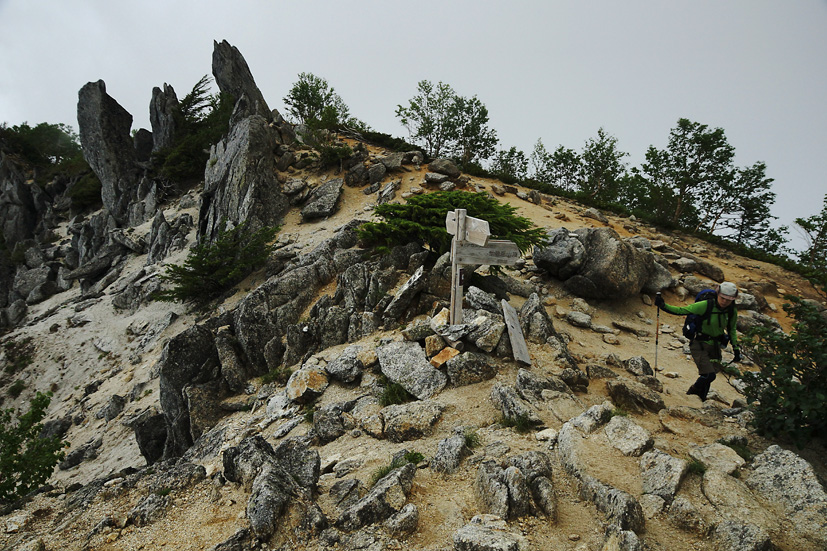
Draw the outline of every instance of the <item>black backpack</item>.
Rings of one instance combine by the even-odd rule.
[[[706,311],[702,314],[690,314],[686,316],[683,328],[683,335],[691,341],[695,339],[698,333],[700,333],[703,322],[710,318],[714,305],[714,303],[717,298],[717,292],[713,289],[704,289],[696,295],[695,302],[708,301]],[[734,308],[734,302],[724,310],[727,316],[727,324],[728,326],[730,314]],[[729,337],[725,335],[719,337],[723,346],[727,344]]]

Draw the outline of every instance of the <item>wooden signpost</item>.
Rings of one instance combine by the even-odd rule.
[[[451,250],[451,275],[452,281],[449,320],[450,325],[461,324],[463,320],[462,309],[464,280],[461,265],[514,265],[521,256],[520,250],[515,243],[507,240],[489,240],[490,229],[487,221],[468,216],[465,209],[457,209],[446,216],[446,228],[449,234],[453,235]],[[515,359],[527,365],[531,365],[531,361],[515,310],[506,301],[502,301],[508,331]]]

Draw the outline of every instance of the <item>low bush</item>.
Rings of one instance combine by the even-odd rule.
[[[21,380],[18,379],[8,388],[7,393],[13,398],[18,398],[26,387],[25,383]]]
[[[273,247],[272,242],[280,227],[266,227],[254,232],[249,230],[245,222],[230,230],[222,230],[215,242],[196,245],[188,256],[183,265],[170,265],[162,278],[173,285],[171,289],[158,292],[154,296],[155,300],[184,302],[191,301],[202,305],[219,296],[265,263]]]
[[[385,406],[407,403],[416,399],[403,387],[397,383],[388,383],[384,388],[379,398],[380,405]]]
[[[687,472],[690,474],[702,475],[706,472],[707,466],[702,462],[698,460],[693,459],[688,462]]]
[[[394,470],[403,466],[409,463],[417,464],[424,460],[424,456],[418,452],[407,452],[401,457],[396,459],[389,464],[378,468],[371,477],[370,486],[372,487],[380,480]]]
[[[459,191],[439,191],[409,198],[405,204],[390,203],[376,206],[373,211],[384,221],[364,223],[358,231],[360,237],[369,243],[385,247],[407,244],[413,240],[420,240],[428,244],[432,250],[440,254],[449,251],[452,236],[447,233],[445,222],[447,213],[456,209],[466,209],[467,215],[485,220],[489,223],[491,238],[510,240],[524,253],[532,247],[543,243],[547,240],[546,230],[534,226],[529,219],[516,215],[516,208],[508,204],[502,204],[485,193],[474,193]]]
[[[49,478],[55,466],[64,456],[62,449],[66,444],[57,437],[41,438],[40,434],[43,427],[41,423],[51,399],[51,393],[44,394],[39,393],[31,400],[29,411],[14,419],[15,413],[13,409],[0,410],[0,504],[8,504],[37,488]]]
[[[271,370],[262,377],[262,384],[276,383],[282,385],[286,384],[293,372],[289,368],[281,367],[281,366]]]
[[[755,371],[744,372],[742,379],[745,384],[745,394],[755,416],[753,424],[760,435],[789,438],[799,448],[806,446],[815,435],[824,435],[827,428],[827,323],[827,318],[821,315],[815,306],[796,297],[786,296],[791,302],[784,305],[784,309],[795,321],[789,334],[767,327],[757,327],[746,335],[743,345],[759,368]]]
[[[477,431],[473,430],[466,430],[463,435],[465,440],[465,444],[467,448],[472,449],[478,448],[482,442],[480,437]]]
[[[500,425],[507,428],[514,428],[515,431],[521,434],[524,434],[529,432],[541,424],[536,421],[532,421],[527,415],[522,414],[515,417],[503,417],[499,422]]]
[[[3,369],[6,373],[15,374],[23,370],[33,362],[35,348],[31,336],[18,341],[9,341],[4,344],[4,349],[6,362]]]

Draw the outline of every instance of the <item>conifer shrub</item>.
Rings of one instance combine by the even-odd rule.
[[[376,206],[373,211],[384,221],[364,223],[358,231],[360,237],[368,243],[385,248],[406,244],[414,240],[419,240],[427,244],[434,251],[440,254],[449,251],[452,236],[446,231],[445,222],[447,213],[456,209],[466,209],[467,215],[488,221],[492,239],[503,239],[513,241],[522,252],[526,252],[533,246],[545,243],[547,236],[545,230],[535,227],[530,219],[515,215],[516,208],[508,204],[502,204],[485,193],[475,193],[460,191],[439,191],[409,198],[406,204],[385,204]]]
[[[56,436],[45,438],[39,437],[43,427],[41,423],[51,399],[51,393],[39,393],[31,400],[29,411],[16,417],[13,409],[0,410],[0,505],[6,505],[36,489],[48,479],[57,463],[64,458],[63,448],[65,444]]]
[[[266,262],[273,247],[272,242],[280,227],[266,227],[252,232],[245,222],[229,230],[223,229],[214,243],[203,243],[194,247],[182,265],[170,265],[161,279],[172,284],[172,288],[158,292],[153,296],[157,300],[175,302],[185,302],[190,301],[202,305],[219,296]]]
[[[816,307],[796,297],[786,296],[791,302],[784,305],[784,309],[795,321],[789,334],[767,327],[759,327],[751,331],[744,340],[744,346],[758,367],[757,371],[748,371],[742,374],[745,385],[745,394],[755,415],[754,425],[760,434],[768,436],[787,436],[800,448],[805,447],[815,435],[824,435],[827,428],[827,327],[827,318],[820,314]]]

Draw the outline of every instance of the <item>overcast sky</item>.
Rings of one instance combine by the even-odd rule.
[[[77,92],[86,82],[104,79],[108,93],[134,116],[133,128],[150,128],[148,110],[152,88],[168,82],[182,98],[203,75],[211,73],[213,40],[226,40],[240,49],[270,107],[284,112],[283,98],[302,71],[326,78],[355,115],[376,130],[407,138],[407,132],[393,113],[414,95],[419,80],[449,83],[459,96],[476,96],[485,104],[503,150],[515,146],[528,155],[539,138],[550,152],[560,144],[579,151],[601,126],[616,139],[633,167],[640,164],[649,145],[665,148],[669,133],[680,117],[725,130],[739,168],[764,161],[778,197],[773,211],[783,225],[820,212],[827,186],[827,0],[556,1],[422,0],[415,2],[376,1],[174,0],[0,0],[0,123],[66,123],[76,129]],[[795,247],[805,246],[795,229],[790,229]]]

